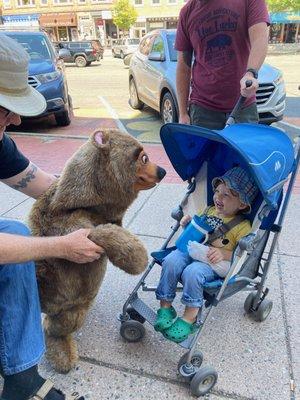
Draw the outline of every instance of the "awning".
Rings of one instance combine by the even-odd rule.
[[[271,24],[272,23],[285,23],[283,24],[290,23],[288,24],[295,23],[300,23],[300,11],[296,12],[286,12],[270,13]]]
[[[77,26],[77,17],[75,13],[53,13],[49,14],[42,14],[40,17],[39,21],[41,26],[44,27],[66,26]]]
[[[22,14],[18,15],[3,15],[2,18],[3,22],[6,23],[18,23],[32,21],[37,21],[39,16],[39,14]]]

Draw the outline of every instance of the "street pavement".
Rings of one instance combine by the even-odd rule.
[[[272,263],[267,285],[270,289],[269,297],[274,303],[272,312],[266,322],[258,323],[244,315],[243,304],[247,293],[240,293],[226,300],[219,305],[208,322],[199,346],[204,355],[204,365],[212,365],[219,373],[218,383],[206,399],[217,400],[225,399],[246,400],[282,400],[295,399],[299,396],[300,366],[299,280],[300,276],[299,262],[300,206],[299,200],[300,186],[299,177],[292,195],[283,230]],[[145,324],[146,336],[140,343],[125,343],[119,334],[120,324],[117,319],[123,304],[139,278],[130,276],[110,265],[102,287],[85,324],[76,336],[79,344],[80,361],[77,368],[65,376],[54,372],[46,361],[42,363],[41,372],[55,382],[57,386],[69,392],[78,391],[86,396],[86,400],[118,399],[123,400],[192,399],[188,385],[176,374],[178,360],[184,352],[180,347],[167,341],[149,325]],[[180,202],[187,185],[182,183],[169,162],[159,141],[159,131],[160,123],[153,112],[146,110],[140,116],[131,110],[130,115],[115,103],[112,109],[109,88],[94,88],[94,101],[90,98],[82,99],[80,90],[71,85],[77,74],[83,77],[84,70],[72,68],[68,73],[70,88],[73,92],[74,116],[71,126],[64,128],[55,129],[53,120],[28,122],[17,131],[11,133],[21,150],[35,163],[49,172],[59,173],[67,160],[95,129],[117,127],[126,130],[142,141],[151,159],[167,169],[167,175],[159,186],[141,194],[126,214],[124,226],[141,238],[149,252],[159,248],[169,233],[172,222],[170,211]],[[25,221],[34,200],[1,184],[0,189],[0,217]],[[291,137],[300,124],[298,116],[291,115],[285,122],[291,125]],[[143,293],[142,297],[155,309],[157,304],[153,293]],[[150,274],[149,283],[156,284],[160,272],[158,266]],[[177,298],[175,305],[180,311],[182,307]],[[283,130],[287,126],[277,125]],[[124,99],[120,96],[120,104]]]

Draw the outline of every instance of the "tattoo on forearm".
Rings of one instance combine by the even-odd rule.
[[[183,51],[183,59],[185,63],[188,67],[191,67],[192,59],[192,54],[194,54],[190,51]]]
[[[26,188],[29,183],[36,178],[36,174],[37,168],[34,164],[31,164],[31,167],[29,171],[27,172],[25,177],[23,178],[16,184],[12,186],[13,189],[20,190]]]

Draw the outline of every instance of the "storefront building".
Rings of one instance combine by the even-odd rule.
[[[271,20],[270,35],[270,43],[300,43],[300,11],[298,12],[292,12],[270,13]]]
[[[41,14],[39,21],[40,27],[46,31],[47,31],[52,41],[65,41],[78,40],[79,38],[78,34],[77,21],[77,17],[76,13],[50,13],[46,14]]]

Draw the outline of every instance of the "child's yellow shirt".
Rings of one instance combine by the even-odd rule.
[[[233,251],[239,240],[244,236],[250,233],[251,231],[251,225],[249,221],[250,220],[245,219],[240,223],[235,226],[231,229],[225,234],[224,238],[228,239],[229,242],[225,245],[221,245],[221,246],[218,245],[214,246],[214,243],[213,245],[214,247],[221,247],[226,250]],[[224,218],[220,218],[217,214],[215,206],[212,206],[205,210],[205,214],[208,215],[215,216],[221,219],[223,222],[225,224],[231,221],[235,216]]]

